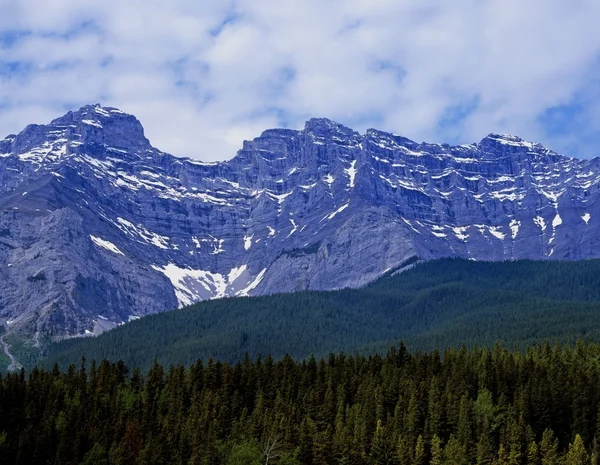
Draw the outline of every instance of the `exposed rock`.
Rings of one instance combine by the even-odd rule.
[[[48,125],[32,125],[0,142],[0,318],[8,320],[9,328],[40,338],[61,338],[95,333],[141,316],[216,297],[252,295],[307,289],[329,289],[363,285],[415,255],[425,259],[454,255],[478,260],[535,259],[580,259],[600,256],[600,209],[598,205],[599,159],[581,160],[561,156],[541,146],[511,136],[491,134],[477,144],[459,146],[419,143],[371,128],[363,135],[326,119],[311,119],[302,130],[272,129],[245,143],[234,159],[217,164],[173,157],[150,146],[137,119],[116,109],[92,105],[58,118]]]

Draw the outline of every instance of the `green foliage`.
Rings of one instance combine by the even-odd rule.
[[[540,444],[541,465],[559,465],[558,442],[554,435],[553,431],[550,429],[545,429],[543,433],[542,440]]]
[[[287,356],[278,361],[269,356],[230,364],[211,360],[195,362],[187,369],[182,366],[163,367],[156,362],[145,374],[136,369],[130,371],[122,362],[81,363],[64,371],[33,369],[27,377],[23,372],[0,376],[0,463],[54,465],[123,464],[298,465],[343,464],[374,465],[595,465],[596,443],[600,421],[600,345],[576,342],[575,346],[542,344],[520,351],[500,347],[409,353],[404,346],[391,348],[385,355],[358,355],[330,354],[327,358],[296,361]]]
[[[85,455],[83,460],[79,465],[109,465],[109,461],[108,454],[100,444],[96,443]]]
[[[11,362],[10,358],[3,352],[1,346],[0,349],[0,374],[2,373],[6,373],[7,369]]]
[[[292,454],[292,455],[288,454],[284,454],[281,458],[279,462],[279,465],[302,465],[296,457]]]
[[[39,360],[39,348],[35,347],[32,341],[24,338],[13,332],[8,334],[4,338],[5,342],[10,346],[10,351],[12,354],[23,366],[30,367],[34,366]],[[11,360],[6,356],[6,364],[4,364],[4,360],[2,360],[2,371],[6,371],[7,367]],[[0,348],[0,353],[5,354],[2,352]]]
[[[589,465],[590,460],[581,436],[578,433],[575,437],[574,442],[569,446],[569,450],[565,458],[565,465]]]
[[[246,352],[252,357],[268,353],[278,360],[288,354],[297,359],[326,355],[333,351],[378,353],[400,339],[412,348],[424,350],[442,349],[462,343],[468,346],[492,346],[496,342],[523,348],[542,339],[565,342],[582,338],[600,341],[600,260],[569,262],[541,262],[527,261],[490,263],[451,259],[420,263],[412,269],[396,275],[389,275],[362,289],[347,289],[329,292],[302,292],[251,298],[223,299],[201,303],[181,310],[146,317],[108,332],[97,338],[71,339],[50,346],[44,366],[50,368],[56,363],[63,367],[76,362],[84,355],[89,360],[123,360],[129,365],[148,369],[156,359],[164,365],[175,364],[191,365],[195,360],[212,358],[233,363],[243,358]],[[580,397],[576,414],[582,425],[588,421],[583,412],[587,399]]]
[[[258,444],[254,441],[248,441],[234,446],[232,451],[227,461],[227,465],[262,465],[262,454]]]
[[[539,453],[538,446],[535,441],[533,441],[529,444],[527,454],[527,465],[539,465]]]
[[[442,465],[442,456],[443,450],[440,438],[436,435],[432,436],[431,445],[431,455],[429,465]]]

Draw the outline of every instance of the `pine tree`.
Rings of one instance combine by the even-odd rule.
[[[590,461],[590,458],[587,452],[581,436],[577,434],[574,440],[570,445],[567,453],[565,459],[565,465],[589,465]]]
[[[426,458],[425,443],[422,435],[419,435],[416,443],[414,456],[413,465],[426,465]]]
[[[305,419],[300,425],[300,429],[298,451],[298,457],[299,461],[303,464],[313,464],[313,438],[316,429],[313,422],[309,419]]]
[[[470,450],[473,430],[471,416],[471,400],[468,393],[465,393],[460,400],[460,407],[458,415],[457,440],[464,446],[466,450]]]
[[[540,443],[539,449],[541,461],[541,465],[559,465],[558,442],[553,433],[551,429],[546,429],[543,433],[542,439]]]
[[[105,449],[99,444],[95,443],[93,447],[88,451],[80,465],[109,465],[109,460],[108,455]]]
[[[405,429],[406,434],[409,436],[411,441],[415,441],[418,434],[421,416],[419,400],[417,397],[416,390],[413,388],[409,402],[408,409],[406,416]]]
[[[491,465],[494,460],[494,450],[492,441],[489,434],[485,431],[481,435],[477,444],[476,465]]]
[[[477,434],[483,434],[484,431],[491,431],[494,427],[496,411],[493,401],[492,393],[488,390],[484,388],[479,390],[477,398],[473,406],[473,408],[477,430]]]
[[[527,465],[538,465],[540,464],[539,453],[538,447],[535,441],[531,441],[528,447],[527,452]]]
[[[318,465],[326,465],[332,462],[334,456],[331,441],[331,429],[328,425],[327,430],[318,432],[313,437],[313,464]]]
[[[510,449],[509,450],[509,465],[521,465],[523,450],[522,432],[520,424],[516,421],[511,421],[509,425],[509,430],[508,437]]]
[[[509,465],[509,454],[503,444],[500,444],[498,452],[498,457],[496,461],[496,465]]]
[[[447,444],[444,449],[444,465],[468,465],[468,460],[466,447],[462,444],[451,434]]]
[[[382,426],[381,420],[378,420],[375,432],[373,436],[371,451],[371,463],[374,465],[391,465],[394,461],[394,453],[389,435],[386,430],[386,428]]]
[[[428,395],[428,407],[426,429],[427,437],[430,437],[441,434],[442,422],[442,411],[440,382],[438,378],[434,376],[432,379]]]
[[[396,460],[399,465],[412,465],[413,461],[414,447],[412,442],[409,436],[401,434],[398,439],[396,450]]]
[[[441,441],[437,434],[434,434],[431,440],[431,449],[430,453],[431,457],[430,458],[429,465],[441,465],[443,458],[443,450]]]

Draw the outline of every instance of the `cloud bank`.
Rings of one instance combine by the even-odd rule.
[[[300,128],[309,117],[327,117],[361,131],[372,126],[421,141],[465,143],[479,140],[490,132],[510,133],[542,143],[569,156],[588,157],[600,155],[600,31],[600,3],[596,0],[455,0],[305,0],[299,3],[271,0],[210,1],[102,0],[0,0],[0,135],[19,131],[30,122],[44,123],[70,109],[92,102],[116,107],[138,116],[154,146],[176,155],[211,160],[232,158],[244,139],[256,137],[264,129],[274,127]]]

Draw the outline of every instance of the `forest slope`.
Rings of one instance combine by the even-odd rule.
[[[256,297],[224,299],[205,302],[176,311],[149,316],[93,338],[67,340],[50,346],[44,365],[78,363],[82,355],[90,359],[124,360],[129,366],[148,368],[155,359],[164,364],[190,364],[199,359],[211,358],[231,362],[242,359],[247,351],[251,356],[271,354],[276,359],[290,353],[295,359],[341,351],[349,352],[385,349],[389,344],[402,340],[411,348],[438,349],[462,344],[489,346],[499,341],[505,344],[523,346],[538,340],[569,341],[579,338],[600,340],[600,260],[561,262],[518,261],[489,263],[454,259],[444,259],[419,264],[410,270],[393,276],[387,276],[363,288],[323,292],[312,291]]]

